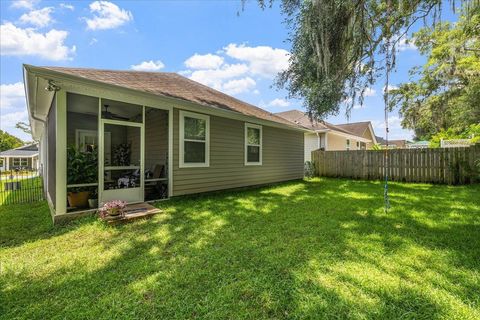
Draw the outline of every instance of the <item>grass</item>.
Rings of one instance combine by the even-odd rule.
[[[158,204],[165,212],[150,219],[119,226],[107,226],[92,217],[78,220],[66,226],[52,227],[46,203],[0,207],[0,255],[1,259],[0,298],[0,319],[122,319],[139,318],[162,319],[480,319],[480,185],[457,187],[392,183],[390,187],[392,209],[386,214],[383,209],[382,185],[378,182],[325,179],[298,181],[265,188],[176,199]]]

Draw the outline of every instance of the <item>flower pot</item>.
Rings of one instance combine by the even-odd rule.
[[[111,209],[108,211],[108,215],[113,216],[117,216],[121,214],[123,210],[117,209]]]
[[[71,207],[83,208],[88,207],[88,199],[90,192],[88,191],[83,191],[81,192],[68,192],[67,196],[68,200],[69,203]]]
[[[95,209],[93,208],[98,208],[98,199],[88,199],[88,203],[90,208]]]

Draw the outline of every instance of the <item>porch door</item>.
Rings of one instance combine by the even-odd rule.
[[[130,203],[143,202],[144,198],[144,124],[127,121],[117,120],[102,119],[100,129],[100,137],[99,160],[100,164],[99,177],[99,201],[102,203],[112,200],[122,200]]]

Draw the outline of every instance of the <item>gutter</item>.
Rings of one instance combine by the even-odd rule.
[[[27,108],[29,112],[29,116],[34,120],[40,122],[45,129],[46,125],[46,120],[39,118],[34,114],[33,109],[33,108],[28,107],[30,106],[29,99],[30,101],[29,96],[27,88],[27,84],[26,86],[28,80],[26,76],[29,70],[27,69],[27,65],[24,64],[23,67],[24,68],[23,77],[25,96]],[[32,123],[30,123],[30,125],[32,132],[31,134],[33,139],[35,140]],[[37,78],[35,76],[35,92],[36,92],[38,84]]]

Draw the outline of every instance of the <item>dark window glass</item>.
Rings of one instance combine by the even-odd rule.
[[[205,157],[205,142],[184,141],[184,163],[204,163],[206,158]]]
[[[258,146],[247,146],[247,162],[260,162],[260,147]]]

